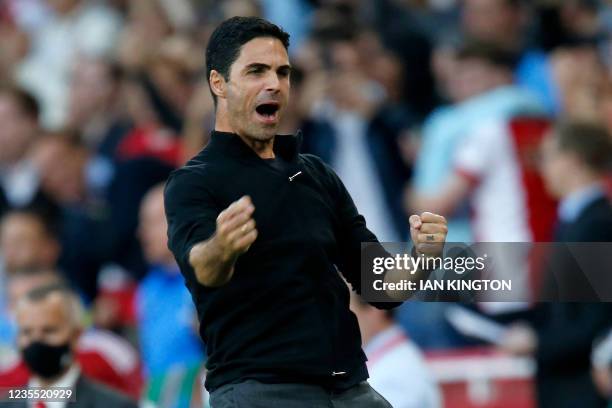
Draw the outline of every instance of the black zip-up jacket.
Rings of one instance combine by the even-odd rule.
[[[316,156],[299,154],[300,136],[276,136],[274,146],[275,155],[284,161],[283,171],[260,157],[235,134],[213,131],[209,145],[184,166],[171,174],[165,189],[165,206],[168,223],[169,248],[173,251],[197,309],[201,325],[200,332],[208,351],[206,387],[211,391],[225,384],[251,379],[269,383],[312,383],[334,390],[346,389],[368,378],[356,316],[349,310],[349,290],[337,272],[339,270],[356,291],[360,292],[360,243],[378,240],[367,228],[364,219],[358,212],[349,194],[336,174]],[[192,246],[214,235],[218,214],[243,195],[249,195],[255,207],[254,217],[259,235],[249,250],[237,260],[233,277],[226,285],[217,288],[205,287],[198,282],[188,259]],[[386,303],[376,305],[390,309],[398,304]]]

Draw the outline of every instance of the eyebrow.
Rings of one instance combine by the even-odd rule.
[[[254,68],[270,69],[272,67],[268,65],[261,63],[251,63],[246,66],[245,69],[246,70]],[[291,65],[286,64],[281,66],[277,69],[282,70],[287,70],[291,71],[292,69]]]

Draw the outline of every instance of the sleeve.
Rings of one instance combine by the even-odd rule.
[[[497,153],[503,142],[504,130],[503,123],[495,122],[479,126],[473,129],[459,144],[454,157],[454,168],[456,173],[467,179],[473,184],[477,184],[486,172],[497,160]]]
[[[375,243],[379,242],[376,236],[367,228],[365,218],[358,211],[349,193],[343,183],[334,171],[327,165],[321,162],[325,166],[325,170],[330,181],[332,192],[336,202],[336,208],[339,220],[339,230],[336,237],[339,251],[337,262],[337,266],[345,279],[349,282],[356,293],[361,294],[361,244],[369,242]],[[402,304],[397,302],[378,302],[370,304],[381,309],[390,309]],[[377,250],[381,253],[381,256],[390,256],[381,245]]]
[[[439,184],[448,171],[448,158],[444,148],[449,130],[445,124],[448,122],[449,110],[445,108],[441,108],[434,111],[425,122],[422,128],[421,137],[421,144],[416,157],[413,170],[412,185],[415,190],[421,193],[430,193],[437,190]]]
[[[168,246],[174,255],[181,270],[189,277],[193,277],[194,272],[189,262],[189,254],[192,247],[196,244],[210,238],[216,230],[216,219],[221,210],[215,202],[212,195],[199,175],[192,173],[180,172],[174,174],[167,183],[164,191],[165,209],[168,226]]]

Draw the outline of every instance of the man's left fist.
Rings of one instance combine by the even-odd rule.
[[[424,211],[421,215],[413,215],[409,218],[411,238],[418,254],[423,254],[428,257],[438,257],[442,255],[445,241],[448,231],[447,221],[443,216]]]

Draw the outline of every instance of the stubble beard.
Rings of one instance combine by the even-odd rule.
[[[230,112],[230,117],[236,119],[235,123],[233,123],[233,128],[237,130],[240,134],[243,137],[257,143],[264,143],[271,142],[274,138],[278,129],[279,124],[267,126],[256,122],[251,118],[249,113],[239,110],[241,111]]]

